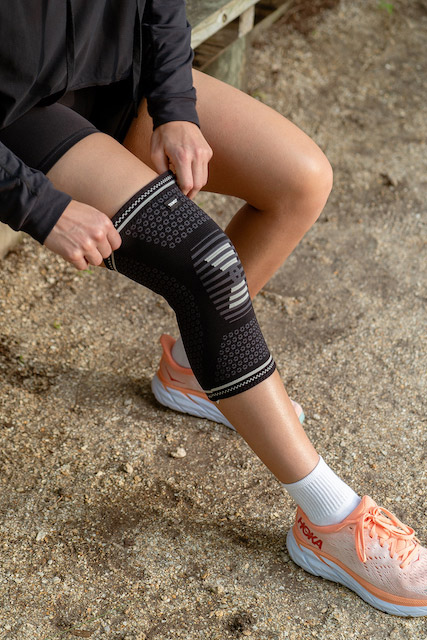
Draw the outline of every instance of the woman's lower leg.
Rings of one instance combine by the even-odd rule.
[[[254,387],[240,394],[219,401],[218,405],[221,411],[234,426],[239,433],[274,475],[283,483],[293,483],[306,476],[317,464],[319,456],[307,436],[296,415],[279,375],[276,370],[270,377]]]

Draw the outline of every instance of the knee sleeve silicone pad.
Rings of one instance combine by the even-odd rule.
[[[111,221],[122,237],[122,246],[105,261],[108,268],[119,272],[163,296],[175,311],[188,359],[199,383],[210,399],[215,400],[235,395],[259,383],[273,373],[275,366],[256,319],[250,298],[242,265],[230,240],[214,221],[180,191],[171,172],[166,172],[148,184],[120,209]]]

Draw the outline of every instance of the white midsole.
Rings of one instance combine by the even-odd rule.
[[[187,394],[172,388],[166,388],[156,374],[152,381],[151,387],[154,394],[159,403],[172,409],[195,416],[213,421],[224,425],[234,430],[234,428],[231,424],[213,403],[205,399],[195,395]]]
[[[380,599],[376,597],[368,591],[356,580],[343,569],[339,566],[330,560],[325,558],[319,559],[315,553],[305,547],[300,547],[296,542],[292,529],[287,533],[287,547],[290,556],[295,563],[307,571],[313,574],[341,584],[347,587],[356,593],[364,600],[376,608],[387,613],[401,616],[412,617],[424,616],[427,615],[427,606],[406,606],[394,604]]]
[[[159,403],[172,409],[185,413],[210,420],[224,425],[234,430],[234,428],[231,424],[220,411],[214,403],[199,396],[177,390],[170,387],[166,388],[156,374],[153,379],[151,385],[152,391]],[[299,421],[303,423],[305,417],[302,411],[299,417]]]

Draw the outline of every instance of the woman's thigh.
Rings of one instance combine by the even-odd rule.
[[[92,206],[100,210],[111,218],[131,197],[149,182],[157,177],[157,173],[132,154],[113,138],[103,133],[99,132],[84,138],[71,147],[52,167],[46,174],[56,188],[70,195],[73,199]]]
[[[292,123],[271,108],[239,90],[199,71],[193,70],[194,85],[197,92],[197,107],[202,132],[213,150],[214,155],[209,165],[209,178],[204,190],[236,196],[245,200],[256,208],[263,209],[271,203],[277,203],[277,198],[284,194],[300,193],[310,179],[330,170],[329,164],[322,152],[308,136]],[[151,167],[150,146],[152,123],[143,102],[138,117],[132,124],[124,142],[125,146]]]

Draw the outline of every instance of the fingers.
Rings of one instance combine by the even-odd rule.
[[[103,256],[94,243],[87,241],[84,246],[70,254],[68,258],[64,256],[70,262],[79,270],[86,270],[90,266],[100,266],[103,261]],[[109,252],[104,251],[106,259],[111,254],[111,249]]]
[[[110,248],[110,253],[106,256],[103,255],[103,257],[108,257],[111,255],[111,252],[116,250],[121,246],[122,240],[120,235],[114,227],[112,223],[111,222],[111,227],[108,232],[107,234],[107,238]]]
[[[102,265],[104,259],[108,258],[112,252],[118,249],[121,244],[121,238],[110,219],[102,212],[90,206],[75,201],[71,201],[45,240],[45,246],[64,258],[79,270],[86,270],[90,265],[97,266]]]
[[[208,164],[212,156],[212,152],[210,148],[206,149],[185,150],[180,150],[177,154],[177,158],[175,163],[176,169],[177,181],[180,188],[185,195],[191,199],[195,197],[200,190],[205,186],[208,180]]]
[[[191,153],[184,149],[179,149],[176,154],[176,158],[174,163],[177,177],[177,182],[182,192],[187,196],[193,188],[193,182],[194,184],[193,175],[192,160]]]
[[[110,219],[105,217],[100,225],[93,232],[92,242],[88,241],[84,257],[88,264],[96,266],[100,266],[103,262],[103,260],[109,257],[113,251],[117,250],[120,247],[122,240],[119,234],[114,227]]]
[[[89,265],[89,264],[86,259],[82,256],[75,255],[75,256],[68,258],[64,256],[76,269],[84,271],[84,270],[88,269]]]
[[[84,257],[84,258],[90,266],[91,265],[95,266],[99,266],[102,264],[103,260],[103,256],[99,250],[97,249],[99,248],[94,247],[91,251],[86,253]],[[107,258],[110,254],[111,256],[111,251],[104,257]]]
[[[207,184],[208,178],[208,160],[203,162],[193,161],[192,165],[193,183],[192,187],[186,195],[192,200],[202,188]]]
[[[166,123],[158,127],[153,133],[151,143],[151,156],[157,171],[161,172],[165,171],[170,167],[174,168],[177,178],[177,182],[182,192],[192,199],[206,184],[208,179],[208,165],[212,155],[212,150],[198,127],[190,122],[175,121]]]
[[[169,168],[169,160],[163,149],[159,147],[152,152],[152,159],[154,166],[156,170],[159,174],[166,172]]]

